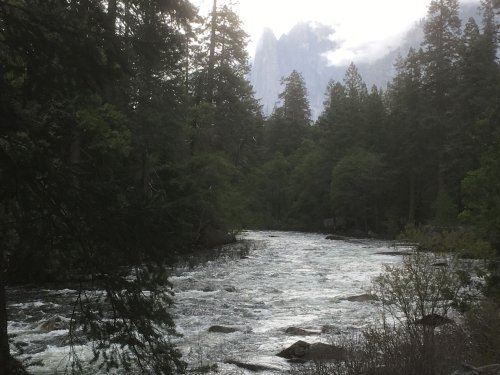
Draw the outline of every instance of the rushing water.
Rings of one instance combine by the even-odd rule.
[[[398,257],[378,253],[393,250],[388,242],[372,240],[327,240],[324,235],[292,232],[248,231],[240,235],[249,250],[243,253],[228,252],[218,258],[195,266],[176,269],[171,279],[175,292],[175,305],[173,312],[178,330],[183,336],[177,343],[192,367],[216,363],[223,373],[236,373],[236,366],[223,363],[227,358],[279,369],[287,369],[289,365],[275,354],[299,339],[311,342],[326,341],[332,335],[356,331],[379,318],[377,302],[349,302],[346,297],[370,292],[371,280],[381,272],[383,264],[392,264],[400,261]],[[62,373],[66,366],[68,349],[65,342],[67,330],[61,329],[45,333],[40,330],[40,322],[54,314],[66,314],[64,307],[74,295],[74,290],[19,290],[9,290],[14,299],[9,306],[9,331],[12,335],[11,349],[22,362],[36,364],[29,369],[33,374]],[[292,325],[318,333],[309,337],[290,336],[284,331]],[[232,333],[214,333],[207,331],[212,325],[228,326],[239,330]],[[90,356],[89,347],[82,345],[82,356]],[[321,333],[328,326],[329,334]]]

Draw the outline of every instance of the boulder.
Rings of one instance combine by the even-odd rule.
[[[208,329],[208,332],[217,333],[223,333],[225,334],[229,333],[233,333],[239,331],[239,329],[234,327],[231,327],[216,325],[212,326]]]
[[[319,334],[319,332],[311,331],[296,327],[290,327],[286,329],[285,332],[286,333],[290,335],[302,336],[315,335]]]
[[[351,302],[360,302],[377,301],[379,300],[377,296],[372,294],[360,294],[362,295],[351,296],[347,297],[347,300]]]
[[[307,349],[309,349],[310,345],[310,344],[304,341],[299,340],[293,344],[289,347],[276,354],[278,356],[287,359],[292,359],[298,357],[300,357],[299,358],[304,356]]]
[[[222,288],[227,292],[233,293],[237,291],[236,287],[229,285],[227,285]]]
[[[323,343],[315,343],[311,344],[304,341],[299,340],[287,348],[275,355],[283,358],[296,361],[297,360],[305,361],[314,360],[314,361],[319,360],[329,361],[334,360],[343,360],[345,357],[345,351],[343,348]]]
[[[46,321],[40,324],[37,328],[42,331],[49,332],[57,330],[64,330],[69,329],[69,319],[56,315],[57,316],[53,316]]]
[[[348,239],[347,237],[333,234],[326,236],[326,239],[329,240],[344,240]]]

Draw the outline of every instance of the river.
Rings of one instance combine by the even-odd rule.
[[[372,279],[381,273],[384,264],[398,263],[400,257],[380,253],[394,250],[392,243],[378,240],[328,240],[321,234],[267,231],[244,231],[240,237],[239,251],[231,251],[231,245],[219,257],[190,267],[180,267],[174,270],[171,278],[175,292],[173,313],[178,329],[182,336],[177,343],[191,367],[216,363],[222,373],[247,372],[223,361],[230,359],[285,370],[290,365],[274,354],[300,339],[311,342],[328,342],[332,336],[356,332],[379,319],[378,302],[350,302],[347,297],[370,292]],[[15,356],[26,364],[32,364],[28,370],[34,374],[52,374],[63,373],[67,365],[68,348],[65,342],[67,330],[63,329],[46,332],[39,330],[40,323],[55,314],[65,314],[65,307],[77,291],[70,289],[28,289],[9,289],[9,333],[11,337],[11,349]],[[310,331],[312,335],[305,337],[287,334],[285,330],[290,327],[297,327]],[[231,333],[209,333],[209,328],[216,325],[238,329]],[[82,358],[90,357],[89,346],[83,345],[76,350],[81,350]]]

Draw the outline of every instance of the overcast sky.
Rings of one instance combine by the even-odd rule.
[[[260,0],[239,0],[234,2],[234,8],[244,23],[244,29],[249,33],[251,38],[248,51],[252,57],[255,52],[255,47],[263,29],[267,27],[273,30],[278,39],[283,33],[287,33],[296,23],[303,21],[314,21],[333,26],[336,32],[331,36],[341,44],[341,48],[330,55],[332,63],[340,63],[373,59],[382,55],[391,47],[398,44],[402,33],[406,31],[418,21],[426,15],[430,0]],[[193,5],[199,6],[203,13],[208,12],[213,0],[192,0]],[[232,0],[218,0],[218,4],[228,3]]]

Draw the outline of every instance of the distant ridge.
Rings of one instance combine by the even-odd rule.
[[[281,90],[280,79],[288,75],[295,69],[302,74],[307,86],[313,120],[321,114],[327,85],[330,80],[342,81],[348,64],[341,66],[334,66],[330,64],[326,56],[327,52],[333,51],[339,47],[330,37],[336,32],[332,27],[310,22],[304,22],[295,25],[289,32],[278,39],[270,29],[265,29],[257,44],[250,74],[250,80],[256,93],[256,97],[260,100],[265,115],[270,115],[278,102],[278,95]],[[405,57],[411,47],[419,48],[423,38],[423,19],[411,28],[402,39],[400,45],[390,50],[382,57],[372,62],[355,62],[369,90],[373,85],[385,89],[395,73],[394,63],[399,55]],[[481,17],[477,11],[480,2],[461,4],[461,16],[464,25],[469,17],[474,17],[480,25]]]

